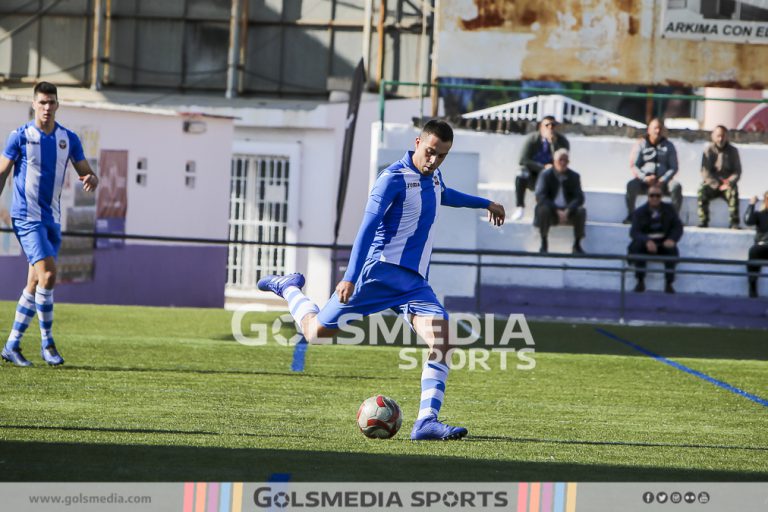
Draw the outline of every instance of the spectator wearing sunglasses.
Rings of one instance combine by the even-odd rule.
[[[520,172],[515,181],[516,197],[516,208],[511,217],[513,221],[520,220],[524,215],[526,189],[534,191],[539,175],[543,170],[553,167],[554,157],[555,152],[561,148],[570,149],[569,142],[565,136],[556,132],[557,122],[553,116],[545,116],[538,124],[536,133],[529,134],[524,143],[519,161]]]
[[[632,215],[630,232],[631,242],[628,248],[629,255],[642,255],[679,256],[678,243],[683,235],[683,225],[674,207],[662,201],[662,188],[657,185],[651,185],[648,190],[648,201],[636,209]],[[636,272],[636,284],[634,292],[645,292],[645,275],[646,261],[630,258],[630,262],[635,264]],[[673,286],[675,261],[664,262],[665,270],[665,293],[675,293]]]

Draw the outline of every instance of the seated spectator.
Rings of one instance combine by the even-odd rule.
[[[712,199],[722,198],[727,202],[730,216],[730,229],[739,229],[739,200],[737,183],[741,174],[741,164],[738,150],[729,142],[727,129],[719,124],[711,133],[712,142],[704,151],[702,158],[701,173],[703,180],[698,192],[698,207],[699,223],[698,227],[705,228],[709,226],[709,204]]]
[[[540,252],[545,254],[548,250],[548,234],[551,225],[572,224],[574,228],[574,241],[572,250],[573,254],[584,254],[579,241],[585,236],[586,213],[584,206],[584,196],[581,186],[579,174],[568,167],[569,161],[569,150],[562,148],[554,152],[554,166],[546,169],[539,175],[535,190],[537,202],[535,212],[534,225],[538,226],[541,236],[541,243]]]
[[[632,223],[630,231],[631,242],[628,248],[629,255],[652,255],[679,256],[679,251],[677,245],[683,234],[683,225],[675,209],[668,204],[661,201],[662,191],[660,185],[652,185],[648,190],[648,202],[636,209],[632,216]],[[636,284],[634,292],[645,292],[645,275],[646,261],[629,259],[636,266]],[[673,287],[675,262],[665,262],[665,293],[676,293]]]
[[[557,150],[562,148],[569,149],[569,143],[566,137],[554,131],[557,123],[553,116],[545,116],[539,123],[537,127],[538,131],[528,136],[523,144],[520,160],[520,173],[515,180],[516,202],[517,207],[512,216],[512,220],[520,220],[524,214],[524,204],[526,188],[534,192],[539,174],[542,170],[552,167],[553,161],[553,155]]]
[[[627,184],[626,196],[627,216],[623,222],[627,224],[631,223],[637,196],[646,193],[650,187],[655,185],[660,187],[663,194],[671,197],[675,210],[679,215],[682,205],[682,188],[679,182],[672,180],[678,171],[678,162],[675,146],[663,135],[664,127],[662,120],[654,117],[647,126],[647,134],[638,143],[633,151],[630,164],[634,177]]]
[[[756,205],[758,201],[758,196],[752,197],[745,213],[744,221],[747,226],[756,225],[755,243],[749,250],[749,260],[768,260],[768,191],[766,191],[763,200],[763,206],[760,212],[756,212]],[[748,265],[747,269],[750,274],[748,277],[749,287],[749,296],[753,298],[758,297],[758,289],[757,285],[758,277],[761,269],[761,265]]]

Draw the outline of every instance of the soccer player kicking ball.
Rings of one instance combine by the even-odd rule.
[[[451,342],[448,338],[448,314],[426,280],[432,248],[433,230],[439,205],[489,210],[489,221],[498,227],[504,223],[505,213],[503,206],[485,199],[461,193],[445,186],[439,167],[451,149],[454,132],[448,123],[433,120],[427,123],[415,141],[415,151],[410,151],[380,174],[369,197],[362,223],[354,243],[347,271],[322,311],[303,294],[304,276],[298,273],[285,276],[268,276],[258,282],[259,289],[273,292],[287,300],[291,314],[310,343],[333,336],[339,329],[339,319],[345,315],[368,315],[390,308],[406,314],[414,330],[429,345],[430,355],[422,370],[420,410],[411,434],[412,440],[436,440],[459,439],[467,435],[467,428],[446,425],[437,419],[442,404],[449,368],[447,364]]]
[[[11,213],[13,230],[30,264],[27,283],[19,300],[11,333],[1,353],[2,359],[22,367],[33,365],[22,354],[20,347],[21,340],[30,322],[37,312],[42,339],[41,358],[50,365],[57,366],[65,362],[58,352],[52,335],[53,313],[53,290],[56,278],[56,260],[61,243],[60,199],[67,163],[71,160],[85,191],[94,191],[99,183],[85,157],[81,143],[76,134],[55,122],[55,116],[58,106],[56,85],[41,81],[34,88],[33,104],[34,120],[11,132],[0,160],[0,194],[2,194],[9,172],[13,168],[13,198]]]

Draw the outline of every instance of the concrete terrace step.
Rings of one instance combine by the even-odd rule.
[[[469,311],[502,315],[521,314],[536,318],[559,318],[604,321],[619,321],[720,326],[724,327],[768,329],[768,298],[753,299],[728,297],[716,297],[700,294],[666,294],[655,290],[642,293],[626,292],[622,306],[621,295],[618,291],[565,289],[554,291],[549,289],[519,286],[505,286],[483,285],[480,290],[479,300],[467,297],[445,297],[445,305],[449,311]]]
[[[625,266],[624,261],[590,258],[588,254],[626,255],[629,238],[629,227],[623,224],[590,222],[587,226],[585,239],[582,244],[587,256],[577,258],[569,256],[573,240],[572,227],[554,227],[550,232],[549,245],[550,253],[564,253],[563,256],[532,254],[528,256],[485,256],[480,271],[480,283],[484,286],[532,287],[559,290],[565,289],[607,291],[618,292],[621,288],[623,267],[626,288],[634,287],[634,268]],[[712,228],[705,229],[688,227],[679,246],[682,257],[695,258],[737,260],[734,264],[679,263],[674,287],[681,293],[700,293],[714,296],[745,297],[747,293],[746,269],[744,264],[753,241],[753,233],[749,231]],[[528,222],[510,222],[499,228],[490,227],[484,217],[477,216],[477,247],[481,249],[537,253],[540,242],[539,231]],[[476,268],[458,265],[442,265],[436,262],[476,261],[476,257],[436,253],[433,257],[429,278],[439,296],[473,296],[476,282]],[[664,269],[661,263],[649,263],[646,283],[649,290],[661,290],[663,286],[663,275],[656,272]],[[768,279],[763,278],[759,281],[760,293],[768,296]],[[713,272],[729,272],[735,275],[704,275]],[[488,264],[516,265],[516,267],[492,266]],[[552,266],[556,268],[532,268],[541,265]],[[588,267],[579,270],[572,267]]]
[[[584,189],[588,221],[619,223],[626,217],[625,190],[597,189]],[[516,204],[514,185],[502,183],[484,183],[479,185],[479,194],[504,205],[510,216],[513,212]],[[696,195],[683,193],[683,205],[680,215],[684,225],[689,226],[697,226],[699,221],[698,214],[698,200]],[[715,200],[710,202],[710,226],[727,228],[730,222],[727,205],[724,200]],[[524,219],[532,221],[536,201],[533,193],[526,191],[526,207]],[[749,202],[749,197],[742,197],[739,203],[740,223]],[[646,200],[646,196],[640,196],[637,201],[636,206],[643,204]],[[669,197],[664,199],[669,202]]]

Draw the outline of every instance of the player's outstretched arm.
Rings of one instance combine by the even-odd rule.
[[[72,163],[79,176],[79,180],[83,183],[83,189],[87,192],[93,191],[97,188],[99,181],[97,177],[91,168],[87,160],[83,159],[78,162]]]
[[[487,208],[489,213],[488,216],[489,222],[496,226],[500,226],[504,224],[505,216],[505,210],[503,206],[499,203],[491,202]]]

